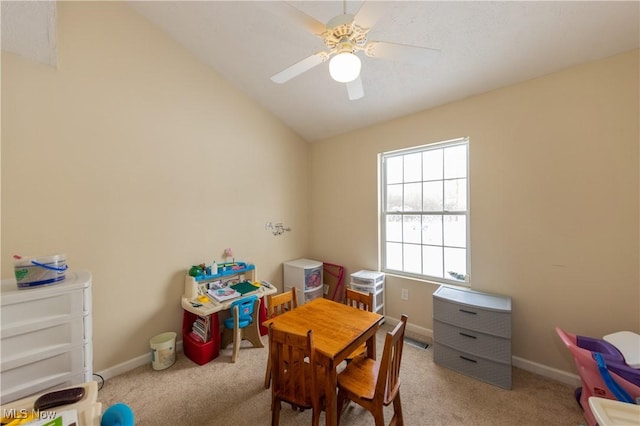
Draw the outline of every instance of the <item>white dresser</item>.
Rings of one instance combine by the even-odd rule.
[[[2,280],[0,304],[1,330],[0,363],[1,403],[3,404],[54,388],[79,384],[91,381],[93,376],[92,359],[91,274],[87,271],[67,271],[65,281],[40,288],[18,289],[15,279]]]
[[[510,297],[442,286],[433,295],[433,324],[434,362],[469,376],[511,390],[511,301]]]

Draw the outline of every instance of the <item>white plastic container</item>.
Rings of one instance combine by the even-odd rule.
[[[374,295],[374,304],[373,311],[382,315],[384,315],[384,294],[385,274],[379,271],[361,270],[351,274],[351,281],[349,285],[351,289],[365,293],[370,293]]]
[[[298,259],[283,263],[283,283],[285,288],[297,287],[298,305],[301,305],[312,299],[317,293],[322,297],[323,267],[323,263],[319,261],[307,259]]]
[[[50,285],[64,280],[66,271],[68,267],[65,254],[40,257],[20,257],[14,259],[14,272],[16,279],[17,287],[20,289],[33,288],[45,285]]]
[[[154,370],[163,370],[169,367],[175,363],[175,343],[177,334],[174,332],[167,332],[154,336],[150,341],[152,360],[152,366]]]

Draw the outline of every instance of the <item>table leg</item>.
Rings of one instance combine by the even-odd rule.
[[[338,415],[337,410],[337,372],[333,360],[329,360],[327,371],[326,389],[325,391],[326,411],[325,424],[329,426],[337,426]]]
[[[366,343],[367,351],[367,357],[368,357],[374,360],[376,359],[376,334],[375,332],[368,338]]]

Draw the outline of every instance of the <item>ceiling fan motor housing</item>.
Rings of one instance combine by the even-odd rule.
[[[363,28],[354,23],[354,16],[349,14],[343,14],[335,17],[326,24],[327,30],[323,35],[325,45],[330,49],[340,52],[349,51],[353,53],[357,50],[362,50],[366,42],[366,38],[368,29]]]

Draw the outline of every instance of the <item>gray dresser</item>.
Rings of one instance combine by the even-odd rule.
[[[434,362],[438,364],[482,381],[510,390],[512,385],[511,362],[511,301],[509,297],[450,287],[441,286],[433,295],[433,324]]]

